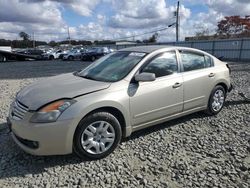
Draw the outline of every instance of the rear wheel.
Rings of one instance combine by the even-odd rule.
[[[206,112],[207,114],[211,115],[215,115],[219,113],[223,107],[225,102],[226,95],[226,91],[225,91],[224,87],[220,86],[222,85],[217,85],[212,91],[210,95],[210,96],[207,109]]]
[[[122,133],[120,124],[116,117],[111,114],[107,112],[97,112],[89,115],[80,122],[75,133],[74,140],[74,150],[79,157],[83,158],[96,159],[100,159],[105,157],[111,153],[117,146],[120,142]]]

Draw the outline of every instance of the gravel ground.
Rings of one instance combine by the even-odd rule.
[[[131,137],[123,141],[113,154],[104,159],[96,161],[82,161],[74,155],[42,157],[32,156],[25,153],[15,145],[7,131],[5,123],[5,119],[8,112],[8,107],[16,92],[24,86],[38,79],[80,69],[89,63],[86,62],[43,62],[12,62],[0,64],[0,183],[0,187],[106,187],[211,187],[238,187],[245,188],[250,187],[250,104],[239,97],[237,93],[250,86],[250,63],[232,63],[232,79],[235,89],[229,94],[224,108],[217,116],[209,117],[201,113],[197,113],[134,133]]]

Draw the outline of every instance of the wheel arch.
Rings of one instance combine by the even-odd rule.
[[[100,107],[92,110],[82,117],[81,121],[80,120],[75,130],[76,131],[79,124],[83,119],[89,115],[97,112],[107,112],[111,114],[116,117],[119,122],[121,126],[122,132],[122,137],[126,137],[131,134],[131,133],[128,128],[125,118],[122,112],[118,108],[111,106],[102,106],[104,107]],[[74,133],[75,135],[75,132]]]
[[[125,137],[126,135],[126,123],[125,118],[121,111],[118,109],[114,107],[108,106],[104,107],[101,107],[94,110],[88,113],[85,117],[90,114],[93,113],[101,111],[107,112],[115,116],[119,122],[121,126],[122,130],[122,136]]]
[[[222,86],[224,88],[225,92],[225,96],[227,96],[227,93],[229,88],[227,84],[225,84],[227,83],[221,80],[217,82],[211,90],[206,101],[207,101],[206,104],[206,106],[208,106],[211,94],[213,90],[216,86]]]
[[[220,85],[221,86],[224,88],[226,93],[228,92],[228,88],[227,84],[224,83],[224,82],[221,82],[217,83],[215,87]]]
[[[219,86],[223,88],[225,90],[224,101],[224,103],[227,95],[228,89],[228,85],[227,87],[226,83],[222,82],[220,82],[216,84],[211,92],[209,97],[208,100],[207,105],[207,109],[205,111],[206,114],[211,115],[215,115],[220,112],[223,106],[222,104],[222,107],[218,110],[220,111],[217,111],[211,110],[211,106],[209,105],[211,105],[210,101],[213,97],[212,95],[216,87]]]

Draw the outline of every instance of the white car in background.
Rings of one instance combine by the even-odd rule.
[[[66,55],[68,51],[58,50],[51,50],[53,51],[49,51],[43,54],[42,55],[43,59],[50,59],[48,60],[58,59],[64,55],[65,53]]]

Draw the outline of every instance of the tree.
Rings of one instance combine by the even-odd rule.
[[[194,24],[193,28],[194,27],[196,31],[195,34],[195,36],[198,38],[206,36],[210,35],[209,34],[209,29],[204,25],[198,24]]]
[[[209,34],[209,30],[207,28],[196,32],[195,36],[198,38],[201,37],[208,36]]]
[[[246,36],[250,34],[250,16],[241,17],[239,16],[228,16],[221,20],[222,21],[218,22],[218,26],[217,33],[219,36],[225,36],[229,38],[231,37],[240,36]]]
[[[206,40],[210,37],[209,34],[210,32],[208,28],[204,25],[198,25],[196,24],[192,27],[196,30],[195,35],[196,36],[192,38],[195,40]]]
[[[50,41],[48,45],[52,47],[58,46],[56,45],[58,44],[54,41]]]
[[[157,33],[153,34],[149,39],[148,42],[151,43],[156,43],[157,42],[158,34],[159,33]]]
[[[30,36],[28,34],[24,32],[20,32],[19,35],[21,39],[22,37],[24,41],[25,41],[29,40]]]
[[[156,43],[157,42],[158,34],[159,33],[156,33],[154,34],[148,39],[143,40],[143,43]]]

